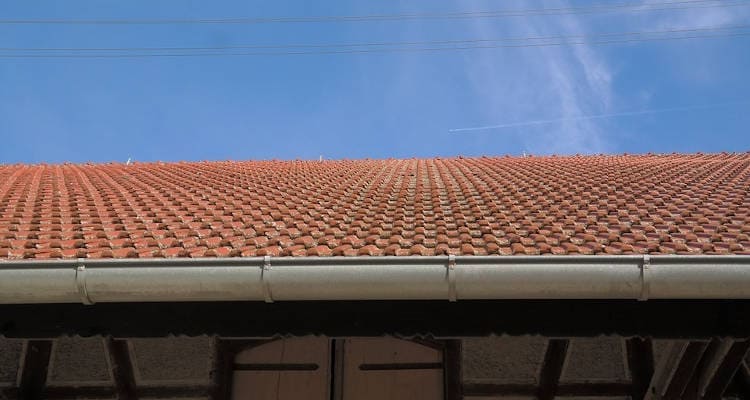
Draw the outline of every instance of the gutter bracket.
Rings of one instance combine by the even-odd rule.
[[[270,277],[271,267],[271,255],[265,255],[263,261],[263,265],[261,271],[261,283],[263,291],[264,299],[265,303],[273,303],[274,301],[272,296],[271,287]]]
[[[85,305],[93,305],[94,303],[89,296],[86,285],[86,269],[83,258],[78,258],[76,262],[76,273],[75,277],[77,289],[82,302]]]
[[[644,254],[642,262],[640,266],[641,291],[638,301],[646,301],[649,299],[650,291],[650,266],[651,264],[650,255]]]
[[[457,302],[456,281],[456,256],[452,254],[448,256],[448,261],[446,270],[447,274],[449,302]]]

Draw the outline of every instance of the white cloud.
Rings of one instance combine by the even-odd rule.
[[[591,46],[581,45],[568,47],[551,47],[520,49],[502,49],[472,53],[470,57],[466,57],[467,70],[477,95],[484,97],[486,120],[475,125],[511,123],[530,120],[562,118],[609,112],[613,103],[612,72],[605,59]],[[547,125],[536,128],[526,128],[514,134],[521,135],[526,151],[534,153],[591,153],[611,151],[613,146],[608,140],[606,131],[600,122],[579,120]],[[481,19],[473,21],[473,37],[489,38],[498,37],[523,37],[547,35],[579,35],[587,33],[579,17],[572,15],[549,18],[513,18],[501,21]],[[496,134],[508,135],[507,130]]]
[[[705,88],[716,87],[723,78],[722,70],[726,67],[726,49],[723,44],[728,43],[718,38],[677,41],[674,46],[664,46],[660,61],[670,66],[671,78],[679,80],[692,86],[701,86]],[[744,6],[730,6],[735,2],[729,2],[718,7],[705,7],[655,12],[642,13],[639,18],[625,19],[627,29],[635,31],[640,30],[644,31],[722,27],[728,27],[746,24],[750,14],[750,7]],[[643,5],[654,3],[654,0],[644,0]]]
[[[653,30],[670,29],[679,29],[699,27],[705,27],[735,24],[746,19],[750,15],[748,12],[748,7],[740,6],[728,6],[724,5],[721,7],[705,7],[645,13],[643,13],[641,18],[633,19],[631,26],[638,29],[649,29]],[[643,6],[653,3],[658,3],[662,0],[642,0]]]
[[[639,89],[640,96],[634,99],[629,94],[628,99],[637,103],[622,109],[623,98],[619,98],[613,86],[614,70],[605,56],[606,47],[598,46],[579,45],[564,47],[549,47],[526,49],[504,49],[473,53],[467,59],[467,70],[476,92],[486,102],[485,121],[476,121],[475,126],[501,124],[536,120],[573,118],[583,115],[594,115],[648,108],[649,99],[655,94],[648,87]],[[744,22],[750,15],[750,7],[706,7],[700,8],[649,12],[621,13],[596,16],[559,15],[547,18],[512,18],[501,21],[486,19],[473,20],[473,36],[485,38],[572,35],[584,35],[606,31],[613,32],[651,31],[734,25]],[[618,134],[611,124],[603,120],[572,120],[531,128],[519,128],[513,134],[508,130],[497,131],[496,135],[521,134],[525,150],[537,153],[590,153],[616,151],[615,138]],[[666,46],[659,53],[674,79],[681,79],[691,85],[715,86],[722,74],[716,71],[722,66],[717,63],[722,48],[704,40],[681,41],[678,46]],[[555,7],[566,7],[572,3],[564,1],[555,3]],[[658,3],[664,0],[644,0],[641,4]],[[698,47],[703,57],[695,57]],[[475,11],[482,10],[478,4]]]

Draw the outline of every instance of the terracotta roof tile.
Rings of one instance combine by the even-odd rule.
[[[57,165],[0,165],[0,259],[73,258],[287,256],[479,255],[576,254],[748,254],[750,247],[750,154],[647,155],[334,161],[279,161]]]

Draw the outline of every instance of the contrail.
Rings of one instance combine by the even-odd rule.
[[[473,131],[511,128],[573,121],[578,121],[621,117],[636,116],[641,115],[662,113],[684,111],[722,107],[746,103],[744,100],[739,102],[730,102],[691,106],[656,109],[615,113],[592,115],[578,116],[544,120],[538,120],[521,122],[504,124],[485,126],[449,129],[450,133]]]

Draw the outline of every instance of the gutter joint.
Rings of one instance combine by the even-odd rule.
[[[263,265],[261,269],[261,277],[260,275],[262,290],[263,288],[264,301],[267,303],[273,303],[274,301],[272,295],[270,278],[271,266],[271,255],[265,255],[263,261]]]
[[[646,301],[649,299],[650,291],[650,271],[651,259],[650,255],[646,254],[643,257],[640,267],[641,292],[638,301]]]
[[[82,302],[85,305],[93,305],[94,303],[89,296],[87,289],[86,282],[86,267],[84,263],[84,259],[78,258],[76,262],[76,273],[75,277],[77,289]]]
[[[455,255],[452,254],[448,256],[448,261],[446,269],[448,285],[449,302],[457,302],[456,284],[456,274],[455,272],[457,263]]]

